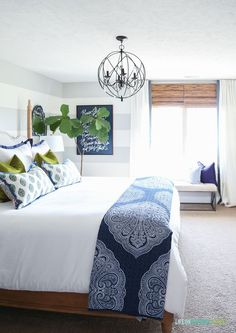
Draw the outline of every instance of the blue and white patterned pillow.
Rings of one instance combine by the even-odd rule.
[[[6,194],[13,202],[16,209],[22,208],[28,205],[38,198],[47,194],[55,190],[55,189],[52,183],[45,172],[39,167],[33,164],[28,172],[19,174],[5,173],[0,172],[0,185],[2,189]]]
[[[80,172],[78,170],[76,166],[71,160],[67,159],[66,159],[64,163],[60,164],[48,164],[43,162],[41,167],[43,168],[48,175],[51,180],[56,188],[57,188],[73,184],[79,182],[80,182],[81,178]]]

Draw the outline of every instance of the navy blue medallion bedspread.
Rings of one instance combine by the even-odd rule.
[[[150,317],[157,319],[163,319],[170,252],[172,232],[169,226],[169,222],[173,191],[173,185],[168,179],[157,177],[138,178],[134,182],[108,211],[105,215],[101,223],[98,235],[93,266],[91,274],[89,294],[89,310],[112,310],[136,316]]]

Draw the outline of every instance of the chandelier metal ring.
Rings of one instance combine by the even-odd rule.
[[[137,93],[143,86],[145,82],[146,74],[145,68],[141,60],[134,54],[129,52],[125,52],[124,49],[123,40],[128,38],[125,36],[117,36],[116,39],[121,42],[119,47],[120,51],[114,51],[108,54],[102,61],[98,68],[98,81],[100,85],[105,91],[108,95],[121,99],[121,101],[126,98],[130,97]]]

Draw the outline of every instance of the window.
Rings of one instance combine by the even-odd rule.
[[[217,161],[217,112],[216,108],[186,108],[186,119],[187,117],[186,126],[186,130],[187,132],[185,144],[186,144],[186,157],[188,161],[193,163],[194,161],[199,160],[207,164]]]
[[[184,103],[184,101],[176,101],[176,96],[174,104],[172,99],[164,102],[160,97],[163,91],[159,92],[158,97],[153,104],[152,111],[151,138],[152,173],[162,175],[174,179],[187,179],[190,167],[200,161],[205,164],[209,164],[217,161],[217,109],[215,103],[206,103],[194,101],[194,103]],[[195,91],[195,96],[200,94]],[[164,94],[166,99],[166,91]]]
[[[178,107],[161,107],[152,109],[151,145],[152,166],[154,174],[162,175],[167,177],[174,178],[178,175],[178,179],[180,177],[181,173],[183,153],[183,132],[182,109]]]

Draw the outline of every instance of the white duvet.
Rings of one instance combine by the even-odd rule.
[[[97,235],[100,223],[105,213],[124,191],[133,180],[126,178],[111,178],[83,177],[82,182],[62,188],[39,199],[30,205],[20,210],[15,210],[10,202],[0,204],[0,288],[5,289],[40,291],[52,291],[88,293],[90,275],[92,267]],[[175,190],[172,205],[170,225],[174,233],[173,235],[165,307],[167,311],[182,316],[184,310],[187,284],[186,275],[179,256],[178,243],[180,223],[179,210],[179,201],[177,192]]]

